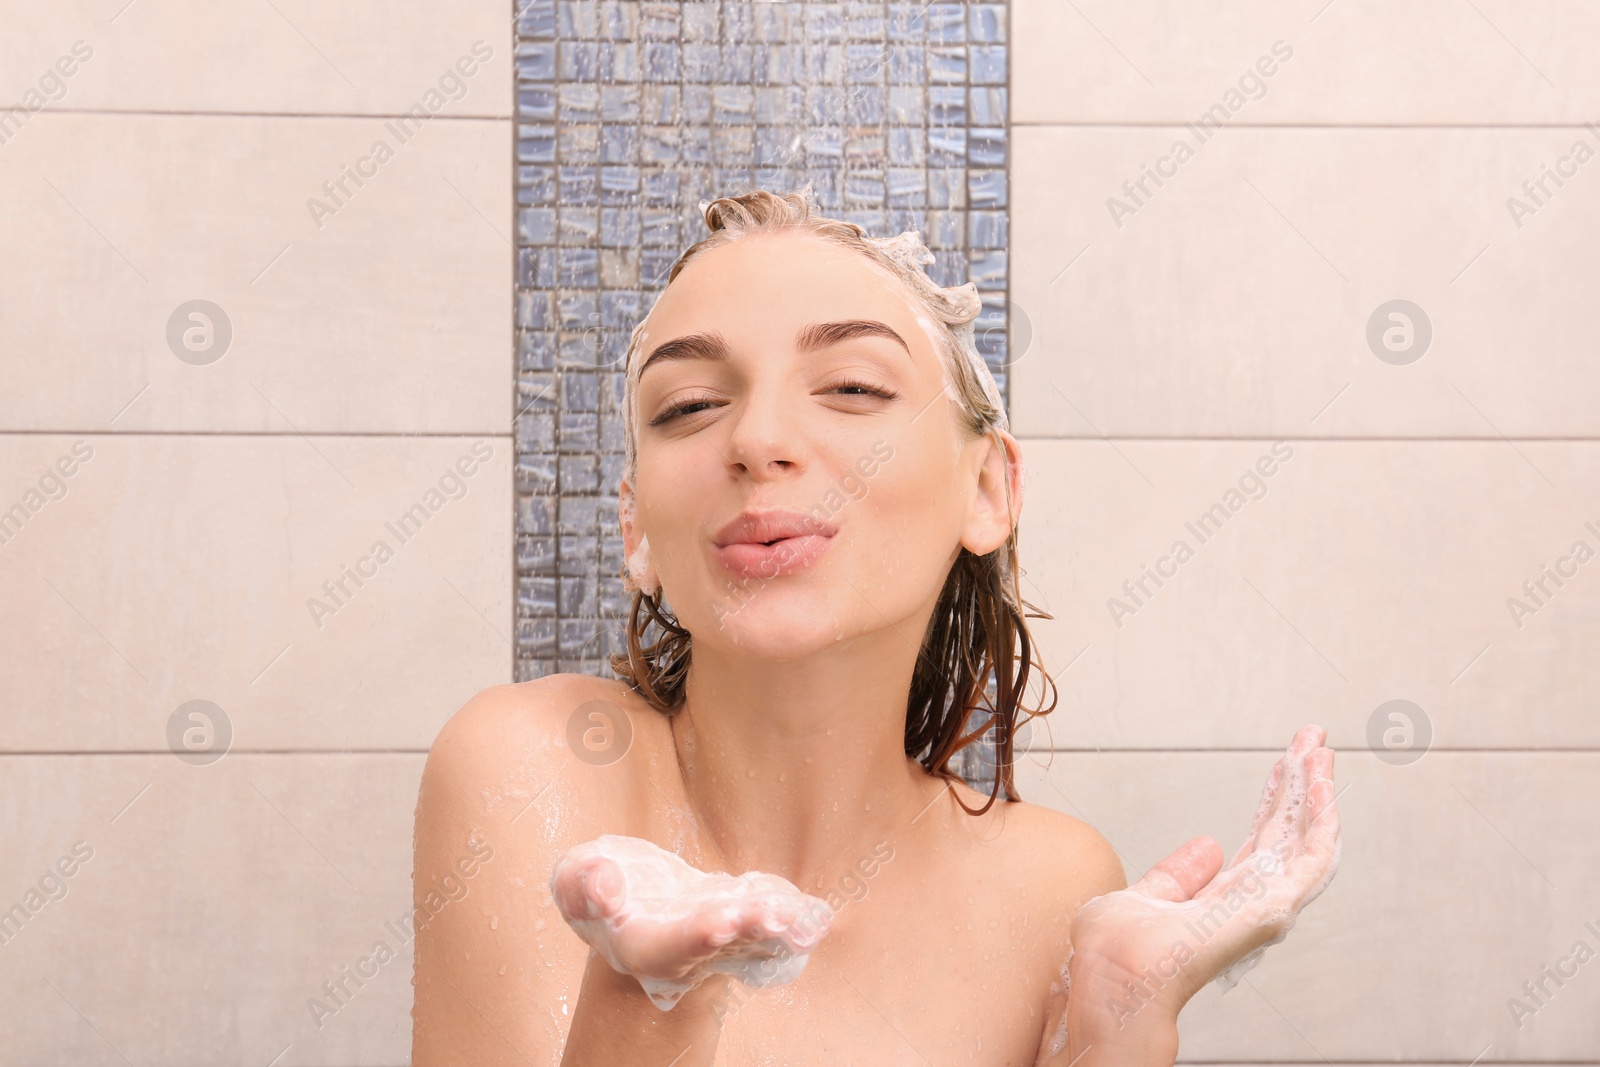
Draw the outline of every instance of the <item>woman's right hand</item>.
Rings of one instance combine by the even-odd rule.
[[[636,978],[658,1008],[669,1011],[685,993],[716,973],[731,974],[750,986],[784,984],[799,977],[810,954],[826,934],[834,912],[824,900],[805,894],[779,876],[754,871],[738,876],[697,870],[675,855],[643,839],[608,834],[569,849],[558,858],[549,884],[557,907],[572,929],[618,972]]]

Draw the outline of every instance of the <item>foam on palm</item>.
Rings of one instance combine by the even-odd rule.
[[[782,876],[754,871],[738,876],[700,871],[677,856],[643,839],[614,835],[605,835],[568,850],[558,859],[550,881],[553,897],[557,880],[567,865],[590,862],[599,856],[614,862],[623,874],[623,901],[615,913],[605,918],[581,919],[565,916],[569,925],[617,971],[634,977],[657,1007],[670,1011],[684,995],[714,974],[725,973],[754,988],[783,985],[799,978],[834,914],[827,902],[804,894]],[[624,930],[636,923],[683,929],[697,916],[721,912],[732,925],[756,902],[777,905],[804,901],[810,929],[800,930],[799,923],[765,924],[766,937],[732,939],[712,956],[681,973],[654,973],[629,966],[619,949]]]

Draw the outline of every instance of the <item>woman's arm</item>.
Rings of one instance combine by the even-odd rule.
[[[1304,727],[1269,776],[1250,837],[1225,868],[1221,848],[1209,837],[1194,838],[1147,872],[1136,885],[1095,898],[1078,911],[1073,926],[1073,954],[1064,1040],[1056,1058],[1041,1057],[1040,1064],[1119,1065],[1126,1067],[1170,1067],[1177,1055],[1177,1014],[1196,992],[1231,968],[1247,969],[1266,947],[1284,938],[1299,912],[1326,888],[1338,867],[1340,846],[1331,749],[1324,747],[1325,732],[1317,727]]]
[[[415,987],[412,1064],[421,1067],[471,1063],[475,1067],[560,1062],[566,1065],[675,1062],[675,1067],[711,1064],[720,1022],[709,1003],[721,988],[721,977],[686,995],[675,1010],[664,1013],[648,1001],[634,979],[623,977],[592,955],[561,917],[547,887],[558,854],[607,830],[622,785],[622,766],[596,768],[572,758],[566,743],[566,721],[572,709],[595,696],[583,680],[552,677],[518,685],[493,687],[475,696],[447,723],[433,744],[424,770],[416,813],[414,848]]]

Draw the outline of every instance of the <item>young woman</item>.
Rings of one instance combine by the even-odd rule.
[[[497,1065],[1171,1065],[1179,1008],[1208,981],[1279,938],[1333,875],[1339,851],[1331,756],[1320,728],[1303,728],[1272,772],[1253,832],[1228,867],[1215,840],[1195,838],[1127,888],[1119,858],[1090,825],[1018,799],[1011,784],[1011,739],[1025,709],[1032,654],[1017,584],[1016,529],[1024,494],[1020,451],[971,336],[979,305],[974,287],[936,288],[922,269],[932,258],[914,233],[883,240],[812,213],[808,196],[757,192],[704,205],[710,236],[684,253],[629,345],[625,391],[627,463],[619,500],[633,607],[627,652],[612,663],[622,681],[562,674],[480,692],[442,729],[426,763],[415,821],[416,953],[413,1064]],[[981,796],[949,768],[975,707],[993,710],[997,794]]]

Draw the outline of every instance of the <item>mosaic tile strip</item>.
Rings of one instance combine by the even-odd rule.
[[[1006,3],[690,2],[686,0],[521,0],[517,7],[517,469],[517,681],[562,671],[607,675],[629,601],[618,576],[623,560],[615,493],[623,462],[621,362],[631,328],[649,306],[677,254],[705,232],[696,212],[698,201],[762,187],[784,193],[811,182],[819,208],[882,236],[916,228],[937,257],[929,272],[943,285],[974,281],[984,297],[978,344],[1006,395],[1008,13]]]

